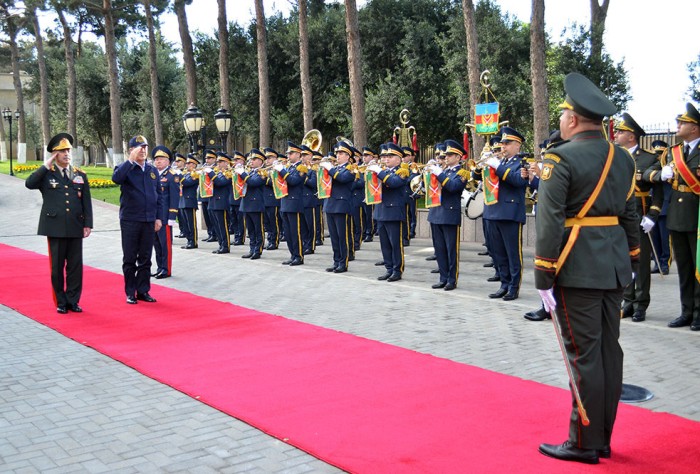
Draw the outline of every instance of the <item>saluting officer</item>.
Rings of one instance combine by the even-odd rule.
[[[197,219],[198,199],[199,175],[196,169],[200,162],[193,153],[187,155],[185,171],[182,176],[180,182],[180,197],[178,207],[181,212],[184,235],[188,243],[180,248],[184,249],[194,249],[198,247],[198,230]]]
[[[429,208],[428,221],[431,226],[431,233],[440,275],[439,283],[432,285],[433,290],[443,288],[446,292],[456,288],[459,274],[459,262],[460,232],[462,216],[461,207],[461,196],[470,174],[460,168],[460,161],[466,152],[462,146],[454,140],[446,140],[445,169],[438,165],[432,165],[429,169],[430,173],[436,176],[442,187],[440,205]]]
[[[151,275],[158,280],[172,276],[172,230],[178,211],[180,175],[175,172],[170,166],[172,161],[172,152],[166,147],[161,145],[154,148],[151,153],[154,165],[159,174],[159,183],[163,197],[162,202],[162,213],[164,220],[162,227],[155,235],[154,246],[156,257],[157,269],[156,273]]]
[[[686,113],[677,116],[677,137],[684,141],[668,149],[663,169],[660,162],[648,175],[653,182],[670,181],[672,186],[667,217],[667,226],[670,232],[672,246],[678,269],[682,314],[667,325],[674,328],[688,326],[694,331],[700,331],[700,285],[697,278],[696,258],[700,181],[696,172],[700,167],[700,112],[690,103],[686,103]]]
[[[303,186],[307,178],[308,168],[301,163],[301,147],[288,140],[286,153],[289,162],[286,167],[280,163],[276,164],[274,168],[287,183],[288,195],[282,198],[280,210],[284,225],[284,230],[287,246],[290,253],[290,259],[281,262],[286,265],[295,266],[304,264],[301,232],[302,226],[301,220],[304,212],[303,191]]]
[[[230,171],[230,157],[224,152],[218,152],[216,159],[216,169],[206,168],[201,172],[207,173],[212,182],[213,188],[213,195],[209,201],[209,210],[213,216],[212,224],[215,229],[214,235],[216,235],[218,243],[218,249],[211,252],[215,254],[226,254],[230,253],[229,211],[233,193],[232,182],[232,175]]]
[[[539,449],[541,453],[557,459],[595,464],[603,457],[611,457],[611,438],[622,387],[623,353],[619,343],[620,311],[623,288],[632,281],[632,262],[639,256],[639,230],[632,187],[635,176],[634,161],[625,150],[607,141],[602,131],[602,118],[615,114],[616,108],[593,83],[579,73],[570,73],[565,80],[566,99],[561,105],[560,129],[563,142],[549,148],[545,156],[539,188],[535,269],[535,283],[548,312],[554,312],[556,327],[560,331],[571,375],[572,399],[578,393],[589,422],[586,426],[575,402],[569,416],[569,439],[560,445],[542,444]]]
[[[380,157],[387,168],[382,169],[377,165],[370,165],[368,169],[376,173],[382,184],[382,202],[375,205],[374,216],[377,221],[381,249],[386,273],[378,278],[378,280],[392,282],[401,280],[404,269],[404,252],[402,234],[402,229],[406,219],[406,189],[409,171],[400,167],[403,151],[395,144],[390,142],[383,145],[380,151]]]
[[[627,149],[635,160],[636,170],[634,188],[637,214],[640,220],[640,225],[645,235],[640,235],[640,247],[639,268],[633,283],[627,287],[623,295],[622,318],[632,316],[633,322],[640,322],[645,320],[647,308],[650,302],[650,286],[651,282],[650,267],[652,251],[652,245],[649,235],[661,210],[663,198],[663,191],[658,184],[654,190],[652,203],[652,183],[643,177],[645,172],[657,163],[657,156],[639,146],[639,139],[647,134],[628,113],[623,113],[620,121],[616,126],[615,143]]]
[[[250,170],[246,171],[245,167],[239,165],[234,168],[234,172],[246,182],[246,192],[241,201],[241,211],[245,217],[249,240],[249,253],[242,255],[242,258],[249,258],[253,260],[259,259],[263,250],[264,239],[263,235],[264,229],[264,217],[265,207],[264,198],[265,176],[262,175],[260,169],[265,158],[262,152],[256,148],[250,150],[248,161]]]
[[[83,268],[82,253],[83,239],[90,235],[93,222],[90,188],[87,177],[80,169],[70,166],[73,137],[65,132],[52,137],[47,146],[47,151],[51,154],[40,167],[27,178],[25,185],[28,189],[40,189],[43,200],[38,230],[38,234],[47,236],[51,269],[51,279],[54,302],[58,313],[66,314],[68,310],[75,312],[82,312],[79,302],[82,291],[82,282]]]

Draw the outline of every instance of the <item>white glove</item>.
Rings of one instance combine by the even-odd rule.
[[[669,165],[667,165],[662,168],[661,173],[661,179],[663,180],[667,180],[673,178],[674,174],[673,168]]]
[[[642,228],[644,232],[648,234],[653,228],[655,224],[655,223],[652,219],[647,216],[643,216],[640,225]]]
[[[538,290],[544,306],[544,309],[549,313],[553,313],[557,305],[556,301],[554,297],[553,290],[552,288],[545,290]]]
[[[489,167],[496,169],[498,168],[500,164],[500,160],[498,158],[492,157],[487,160],[486,163]]]
[[[241,174],[245,172],[245,168],[243,166],[239,165],[234,168],[234,172],[237,174]]]
[[[333,166],[330,162],[326,161],[322,161],[319,165],[320,166],[326,170],[329,171]]]
[[[205,174],[208,174],[212,172],[212,168],[210,167],[205,167],[203,170]]]
[[[281,172],[284,168],[285,167],[281,164],[277,164],[273,167],[277,172]]]
[[[373,172],[374,173],[378,173],[382,171],[382,169],[380,166],[376,165],[372,165],[367,168],[368,170]]]
[[[432,165],[429,170],[432,174],[436,176],[440,175],[443,171],[443,169],[438,165]]]
[[[174,226],[176,224],[176,220],[172,219],[168,219],[167,224],[169,226]]]

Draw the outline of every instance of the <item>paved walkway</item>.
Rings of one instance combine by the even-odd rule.
[[[0,472],[336,472],[336,468],[138,373],[15,312],[0,305]],[[288,256],[287,250],[266,251],[257,262],[239,258],[248,247],[232,247],[231,255],[212,255],[215,244],[201,243],[198,250],[181,250],[177,240],[174,255],[174,277],[157,282],[163,285],[422,352],[563,388],[567,387],[567,378],[551,324],[527,322],[522,315],[540,304],[532,283],[532,249],[525,249],[526,270],[520,299],[512,302],[492,301],[485,296],[498,286],[485,281],[493,271],[484,267],[479,244],[462,244],[459,286],[455,291],[432,290],[434,262],[424,260],[432,253],[429,240],[417,239],[406,250],[406,272],[401,282],[389,283],[375,280],[384,270],[373,265],[380,257],[379,242],[365,243],[347,273],[339,275],[324,272],[332,262],[329,240],[299,268],[280,265]],[[652,277],[652,303],[645,323],[622,322],[622,343],[625,354],[625,382],[649,388],[656,397],[642,406],[700,421],[700,403],[697,396],[700,360],[697,356],[699,335],[686,329],[668,329],[665,324],[680,312],[676,274]],[[27,190],[21,180],[0,174],[0,242],[44,254],[48,253],[45,238],[36,236],[41,194]],[[85,242],[85,264],[114,272],[122,271],[117,207],[95,201],[95,231]],[[552,413],[561,418],[563,437],[566,433],[566,413]],[[99,308],[86,308],[81,317],[89,324],[89,313]],[[558,440],[532,440],[533,450],[541,442]],[[36,295],[46,298],[50,310],[50,295]],[[158,299],[157,287],[151,293]]]

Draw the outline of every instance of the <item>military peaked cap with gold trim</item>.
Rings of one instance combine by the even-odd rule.
[[[635,120],[627,113],[623,113],[621,116],[621,120],[616,123],[615,129],[621,131],[628,131],[634,134],[638,138],[646,135],[646,133],[641,126],[639,126]]]
[[[581,115],[592,120],[601,120],[606,116],[612,116],[617,112],[617,108],[603,93],[600,89],[587,78],[580,73],[572,72],[567,75],[564,81],[564,87],[566,95],[565,101],[559,105],[559,108],[572,110]]]
[[[50,140],[47,146],[47,151],[50,152],[71,149],[74,141],[73,137],[67,133],[59,133]]]

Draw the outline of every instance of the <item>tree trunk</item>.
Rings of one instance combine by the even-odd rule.
[[[358,18],[357,9],[355,0],[345,0],[346,16],[345,14],[348,57],[348,63],[352,119],[354,145],[359,148],[367,145],[367,124],[365,110],[365,103],[363,82],[361,70],[362,62]]]
[[[152,108],[154,124],[154,140],[156,145],[160,145],[164,143],[163,136],[163,129],[161,115],[161,110],[160,95],[157,70],[157,62],[156,41],[154,32],[153,17],[151,9],[151,4],[150,0],[141,0],[145,9],[147,23],[149,42],[150,81],[151,85],[151,92]]]
[[[480,82],[480,64],[477,33],[475,21],[475,14],[474,5],[472,0],[462,0],[463,15],[466,33],[467,59],[470,109],[470,120],[474,120],[475,114],[475,105],[480,102],[481,85]],[[485,143],[484,136],[473,134],[473,152],[472,156],[478,157]]]
[[[178,19],[179,30],[182,46],[185,73],[187,104],[196,104],[197,96],[196,71],[192,41],[189,30],[185,8],[184,0],[175,0],[174,5],[175,12]]]
[[[42,148],[45,149],[51,137],[51,129],[49,117],[49,107],[48,84],[46,66],[43,45],[43,40],[37,14],[35,9],[27,9],[27,15],[31,18],[34,31],[35,43],[37,50],[37,62],[39,71],[40,89],[40,118],[42,130],[43,146]]]
[[[19,54],[16,40],[18,29],[12,17],[6,18],[8,40],[11,56],[11,63],[13,75],[13,82],[17,100],[16,111],[19,111],[19,119],[17,123],[17,162],[22,163],[26,162],[26,132],[25,117],[23,105],[23,91],[20,77]]]
[[[603,45],[603,38],[609,3],[609,0],[603,0],[602,5],[597,2],[600,0],[590,0],[591,22],[590,28],[591,40],[590,60],[592,65],[597,65],[601,62]]]
[[[56,11],[63,29],[64,39],[64,46],[67,74],[67,128],[69,133],[77,140],[77,81],[75,66],[75,60],[73,50],[72,33],[63,13],[62,7],[55,7]]]
[[[110,95],[111,129],[112,135],[113,167],[123,162],[124,156],[121,120],[121,104],[119,82],[119,75],[117,65],[117,57],[115,39],[114,22],[112,14],[112,4],[111,0],[103,0],[104,29],[105,45],[107,60]]]
[[[532,92],[533,100],[533,117],[534,139],[533,150],[537,152],[535,147],[542,142],[548,137],[549,133],[548,94],[547,88],[545,58],[545,43],[544,20],[545,4],[544,0],[532,0],[532,8],[530,30],[530,51]]]
[[[229,59],[229,39],[227,23],[226,3],[225,0],[217,0],[218,6],[218,35],[220,47],[219,54],[219,73],[220,99],[221,107],[231,112],[230,101]],[[225,145],[225,151],[233,150],[233,128],[229,132]]]
[[[264,13],[262,0],[255,0],[257,31],[258,74],[259,92],[259,147],[261,148],[270,146],[270,104],[269,87],[268,66],[266,40],[266,30]]]
[[[302,96],[304,131],[306,132],[313,129],[313,114],[312,91],[310,78],[309,49],[307,19],[307,0],[298,0],[299,12],[299,36],[300,58],[300,75]]]

